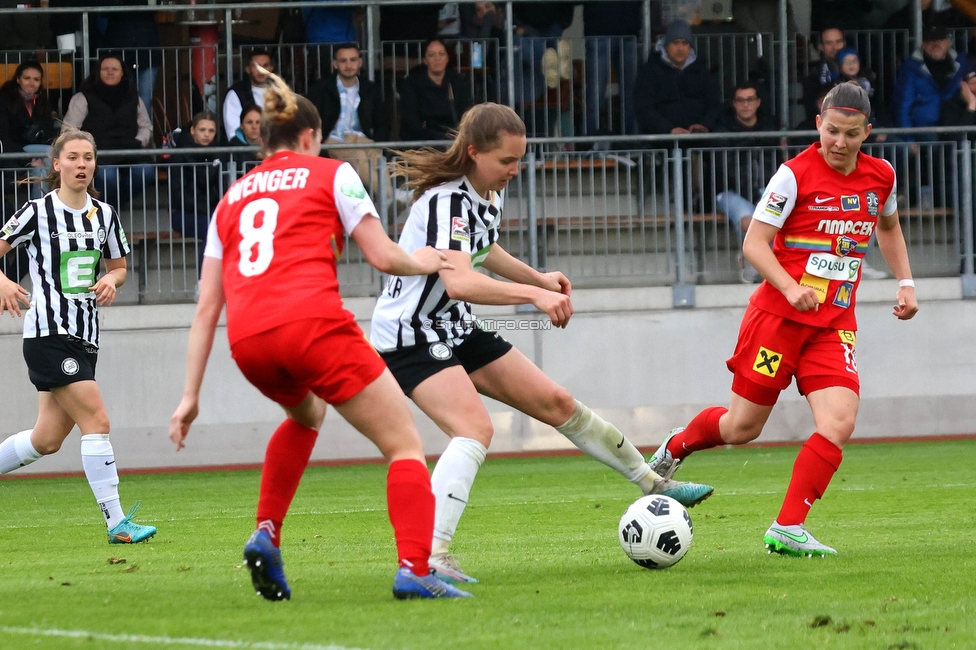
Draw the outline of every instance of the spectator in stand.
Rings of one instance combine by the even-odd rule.
[[[161,54],[159,50],[161,46],[155,12],[151,11],[105,13],[106,30],[99,45],[115,50],[120,50],[128,58],[130,63],[134,62],[136,71],[135,80],[138,94],[147,109],[151,114],[154,90]],[[157,3],[146,0],[115,0],[112,4],[121,5],[144,6]]]
[[[333,49],[333,74],[318,81],[309,90],[308,97],[321,116],[323,132],[326,136],[326,144],[345,144],[382,142],[389,139],[389,124],[379,87],[367,78],[359,77],[363,62],[358,45],[354,43],[342,43]],[[328,157],[349,162],[363,180],[367,188],[374,192],[378,189],[374,170],[380,170],[381,150],[374,148],[356,149],[328,149]]]
[[[843,31],[836,27],[828,27],[820,33],[818,47],[820,54],[820,61],[814,65],[804,83],[803,92],[803,101],[807,119],[814,119],[819,113],[816,104],[816,95],[819,88],[826,84],[834,85],[840,73],[837,58],[838,52],[847,46]]]
[[[153,172],[145,157],[110,157],[107,152],[115,150],[148,148],[151,144],[152,126],[146,107],[139,96],[128,72],[132,69],[124,64],[120,54],[108,53],[100,57],[90,76],[83,82],[78,93],[73,96],[63,119],[63,130],[72,127],[91,133],[97,145],[99,163],[94,186],[101,194],[104,201],[121,209],[131,198],[142,193],[146,182]]]
[[[266,71],[273,71],[274,67],[271,61],[270,53],[266,49],[252,49],[247,56],[244,70],[246,77],[234,84],[225,95],[222,113],[224,130],[228,140],[232,139],[241,123],[240,119],[245,109],[253,105],[263,109],[264,103],[264,93],[268,77],[268,72],[260,72],[261,67]]]
[[[691,45],[692,33],[689,24],[682,20],[673,20],[664,36],[638,74],[634,92],[638,126],[642,134],[675,134],[704,133],[713,130],[722,112],[718,83],[703,61],[698,60]]]
[[[229,140],[228,146],[252,147],[263,147],[263,142],[261,132],[262,109],[255,105],[251,105],[242,111],[240,118],[240,126],[236,130],[233,137]],[[234,154],[233,158],[240,163],[245,164],[259,162],[258,152],[247,152],[239,154]]]
[[[948,30],[941,26],[930,26],[924,29],[922,45],[902,65],[897,78],[893,106],[894,125],[900,128],[935,126],[939,124],[941,106],[958,92],[963,75],[968,70],[968,64],[964,56],[952,49]],[[910,136],[909,140],[936,140],[935,133],[924,137]],[[913,144],[912,153],[916,152],[918,147]]]
[[[505,22],[504,9],[500,9],[492,2],[461,3],[459,7],[461,22],[461,35],[465,38],[481,39],[494,38],[501,40],[505,37],[504,26]]]
[[[427,42],[424,47],[423,63],[411,69],[400,90],[401,129],[400,136],[401,140],[445,140],[451,138],[450,131],[457,127],[461,116],[472,104],[470,92],[466,81],[459,73],[449,67],[449,55],[444,42],[436,39]]]
[[[210,219],[222,194],[220,190],[221,156],[204,150],[212,146],[217,136],[217,117],[211,112],[201,112],[194,115],[188,128],[182,131],[176,139],[177,152],[170,155],[170,162],[185,167],[173,167],[169,174],[172,229],[185,237],[200,241],[197,247],[198,277],[202,266],[203,256]],[[209,163],[205,168],[201,163]]]
[[[29,60],[18,65],[12,79],[5,82],[0,88],[0,150],[7,153],[19,151],[41,155],[27,159],[31,176],[46,178],[49,173],[50,161],[48,157],[50,146],[59,131],[54,122],[56,116],[42,87],[43,69],[37,60]],[[35,182],[31,187],[30,198],[39,198],[42,194],[41,185]]]
[[[583,24],[585,40],[585,87],[586,135],[609,134],[613,132],[624,134],[635,133],[634,87],[637,71],[637,59],[638,37],[643,23],[641,2],[631,1],[616,1],[612,2],[584,2],[583,7]],[[607,105],[607,87],[612,71],[616,73],[623,115],[604,118],[602,113]]]
[[[798,130],[817,131],[816,118],[820,113],[824,99],[829,92],[834,87],[834,83],[825,83],[817,86],[814,95],[815,101],[815,113],[806,117],[794,126],[792,130]],[[814,134],[809,137],[795,138],[790,138],[789,144],[794,145],[808,146],[817,140],[818,136]]]
[[[959,86],[959,91],[942,105],[940,113],[940,125],[947,126],[976,126],[976,69],[970,69],[964,74]],[[970,133],[969,138],[976,144],[976,133]],[[960,134],[953,134],[953,139],[960,139]]]
[[[306,38],[309,43],[349,43],[357,40],[357,10],[356,6],[348,8],[342,7],[316,8],[303,8],[302,12],[306,27]]]
[[[514,44],[519,54],[515,62],[515,75],[516,99],[519,104],[531,104],[539,100],[548,88],[557,88],[561,79],[571,79],[572,67],[569,42],[560,40],[564,30],[572,24],[574,12],[574,4],[566,2],[513,3],[513,18],[515,25]]]
[[[869,121],[873,128],[877,128],[879,124],[878,110],[874,101],[874,74],[862,66],[859,54],[855,48],[846,47],[839,51],[836,57],[839,67],[838,83],[853,81],[863,88],[872,100],[872,110]],[[881,134],[876,135],[872,133],[867,142],[884,143],[888,136]]]
[[[740,246],[748,229],[753,213],[769,179],[776,170],[774,157],[771,153],[759,151],[759,147],[775,145],[778,139],[774,137],[756,137],[742,139],[736,138],[717,144],[723,151],[716,154],[719,169],[717,189],[722,190],[714,197],[717,211],[723,213],[730,222],[737,235]],[[752,81],[747,81],[735,86],[731,106],[724,112],[714,131],[733,133],[778,131],[778,124],[762,111],[758,85]],[[761,280],[757,271],[740,252],[738,256],[742,283],[751,284]]]

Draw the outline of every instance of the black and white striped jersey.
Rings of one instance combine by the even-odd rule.
[[[0,239],[15,247],[26,242],[30,260],[30,272],[33,288],[30,307],[25,317],[24,338],[36,338],[60,334],[74,336],[97,347],[99,339],[98,311],[94,293],[89,290],[96,281],[101,258],[116,259],[127,255],[130,249],[116,210],[108,204],[89,197],[83,210],[73,210],[62,203],[55,190],[40,198],[29,201],[5,223],[0,232]]]
[[[385,352],[421,344],[441,341],[451,345],[459,344],[464,334],[475,325],[470,303],[450,299],[438,274],[426,276],[391,276],[373,311],[370,340],[377,350]],[[429,189],[413,204],[398,243],[408,254],[428,245],[441,250],[455,250],[471,254],[473,268],[480,268],[497,238],[502,208],[502,197],[493,191],[489,201],[478,195],[465,177]]]

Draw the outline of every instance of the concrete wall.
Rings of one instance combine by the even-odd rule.
[[[723,364],[733,349],[739,323],[751,286],[698,286],[696,309],[672,310],[670,288],[589,290],[574,292],[575,315],[568,329],[502,331],[505,336],[578,398],[615,423],[639,446],[657,445],[672,427],[684,424],[704,406],[728,403],[731,377]],[[187,448],[176,454],[166,436],[168,420],[182,393],[185,345],[194,305],[112,307],[103,310],[103,338],[97,377],[112,420],[112,437],[121,468],[260,463],[267,438],[283,417],[279,409],[246,383],[230,358],[223,330],[219,331],[203,387],[201,415],[191,431]],[[858,364],[862,382],[862,400],[856,437],[939,435],[976,432],[976,335],[976,303],[962,300],[959,279],[931,279],[918,281],[921,311],[913,321],[899,322],[890,314],[897,285],[893,280],[862,283],[859,296]],[[36,393],[28,379],[21,352],[21,319],[0,318],[0,363],[4,406],[0,436],[33,426],[36,415]],[[496,402],[488,402],[496,430],[492,452],[570,448],[563,436]],[[782,397],[761,439],[769,441],[805,439],[814,429],[806,402],[791,387]],[[378,455],[370,444],[330,411],[314,452],[314,459],[363,458]],[[77,471],[81,468],[76,432],[58,454],[41,460],[21,472]],[[416,414],[428,454],[440,453],[448,441],[423,414]],[[503,316],[517,322],[541,318],[538,314],[517,313],[511,308],[478,309],[480,316]],[[372,299],[351,299],[347,304],[366,329],[372,306]]]

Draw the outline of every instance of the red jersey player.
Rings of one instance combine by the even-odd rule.
[[[358,176],[347,163],[317,157],[321,147],[321,120],[314,106],[271,75],[261,126],[267,160],[233,184],[219,203],[211,223],[202,271],[200,300],[189,336],[186,383],[183,398],[171,419],[169,435],[179,450],[198,411],[199,392],[220,312],[226,302],[228,334],[232,355],[246,378],[288,414],[268,443],[261,481],[256,530],[243,549],[255,589],[269,601],[290,598],[279,549],[281,526],[309,459],[328,403],[378,447],[389,464],[387,495],[400,563],[392,591],[397,598],[471,596],[431,576],[428,569],[435,505],[422,447],[406,398],[341,301],[335,270],[345,233],[350,233],[374,268],[398,275],[425,275],[452,267],[441,253],[428,246],[409,255],[389,239]]]
[[[753,295],[742,322],[735,352],[726,365],[734,373],[730,408],[711,407],[698,414],[684,429],[675,429],[651,459],[652,470],[665,475],[695,451],[725,444],[743,444],[758,438],[779,395],[795,377],[799,391],[807,397],[817,429],[798,454],[782,509],[763,539],[768,551],[797,556],[836,556],[836,550],[818,542],[803,525],[814,500],[822,497],[842,458],[842,449],[853,433],[859,401],[859,382],[855,357],[856,327],[854,308],[861,264],[875,229],[880,250],[899,282],[894,316],[905,321],[918,311],[906,246],[897,214],[894,169],[885,161],[860,153],[860,146],[871,132],[869,96],[856,84],[840,84],[827,93],[817,123],[821,140],[779,168],[764,192],[743,245],[744,254],[765,279]]]

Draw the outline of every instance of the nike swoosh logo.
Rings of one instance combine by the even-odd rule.
[[[618,449],[622,448],[622,447],[626,441],[626,438],[625,435],[617,446]]]
[[[113,534],[113,538],[120,541],[124,543],[131,543],[131,535],[128,533],[121,534]]]
[[[450,499],[456,500],[462,503],[466,503],[466,501],[459,498],[455,496],[451,493],[450,493],[446,496]]]
[[[822,198],[818,196],[814,198],[815,202],[815,203],[820,204],[834,199],[835,197],[832,196],[823,198]]]
[[[117,461],[113,460],[111,461],[105,461],[104,464],[106,466],[113,464]]]
[[[804,501],[805,505],[812,508],[813,504],[810,502],[808,498],[805,498]]]
[[[797,536],[789,533],[785,531],[778,529],[774,529],[774,531],[798,543],[806,543],[808,540],[808,536],[805,532],[802,536]]]

